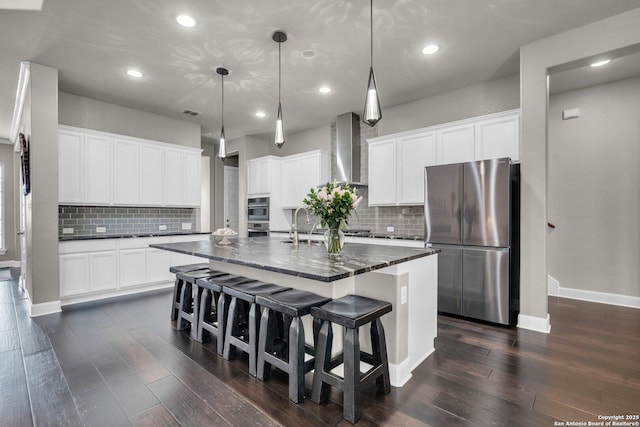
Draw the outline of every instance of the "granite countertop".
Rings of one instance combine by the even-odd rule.
[[[345,236],[358,237],[380,239],[409,240],[413,241],[417,241],[424,240],[424,235],[409,235],[390,233],[375,233],[371,232],[367,233],[360,231],[354,232],[347,230],[343,230]],[[270,230],[270,233],[287,234],[291,231],[289,230]],[[301,236],[308,235],[310,230],[299,230],[299,235]],[[317,235],[322,234],[326,231],[324,229],[316,230],[311,234]]]
[[[179,232],[165,232],[143,233],[112,235],[105,234],[103,235],[78,236],[70,235],[64,235],[59,237],[59,241],[69,241],[105,239],[135,238],[150,237],[176,236],[183,235],[187,235],[210,234],[210,232],[194,231],[181,231]]]
[[[214,260],[306,278],[326,282],[330,282],[434,254],[440,251],[432,249],[393,247],[383,245],[347,243],[337,259],[330,259],[323,245],[301,243],[297,248],[281,239],[267,237],[233,238],[230,245],[219,245],[217,241],[182,242],[165,244],[153,244],[149,247],[172,251]]]

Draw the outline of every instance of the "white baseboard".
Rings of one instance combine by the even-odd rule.
[[[44,303],[36,304],[32,304],[30,298],[27,298],[28,304],[29,313],[30,317],[36,317],[50,314],[57,313],[61,311],[61,302],[58,300]]]
[[[548,295],[551,296],[558,296],[559,292],[559,281],[554,278],[550,275],[548,275],[548,284],[547,282],[548,290]]]
[[[396,387],[401,387],[405,385],[409,380],[412,376],[411,371],[410,361],[408,357],[399,364],[395,364],[389,363],[389,368],[390,382],[391,386]]]
[[[617,294],[586,290],[562,287],[558,280],[549,275],[548,276],[548,295],[553,296],[586,301],[615,305],[634,308],[640,308],[640,297]]]
[[[607,304],[615,305],[634,308],[640,308],[640,297],[631,296],[616,294],[585,290],[560,287],[558,295],[560,297]]]
[[[110,291],[94,294],[74,296],[62,297],[62,306],[67,306],[75,304],[111,298],[142,293],[163,289],[172,288],[174,285],[174,281],[169,282],[161,282],[150,285],[146,285],[142,287],[136,287],[120,289],[121,290]]]
[[[0,261],[0,268],[15,267],[20,267],[20,261],[10,260],[6,260],[8,261]]]
[[[550,321],[550,317],[548,313],[546,317],[547,318],[543,318],[521,314],[519,314],[517,327],[522,329],[526,329],[539,332],[546,333],[550,333],[551,328]]]

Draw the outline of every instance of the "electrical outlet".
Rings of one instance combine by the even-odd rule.
[[[394,232],[395,229],[394,226],[387,226],[386,229],[387,232]]]
[[[73,234],[74,232],[74,228],[70,227],[68,228],[63,228],[62,232],[64,233],[62,234]]]
[[[406,304],[408,300],[407,290],[407,286],[402,286],[401,289],[401,304]]]
[[[96,227],[96,233],[106,233],[106,227]]]
[[[165,231],[167,230],[167,226],[165,225],[159,225],[159,231]]]
[[[192,226],[192,224],[190,223],[182,223],[182,230],[191,230]]]

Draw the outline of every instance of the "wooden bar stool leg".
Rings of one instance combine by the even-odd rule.
[[[343,417],[347,420],[354,423],[360,419],[360,403],[361,399],[360,386],[360,349],[358,328],[347,328],[345,333],[344,342],[344,373],[343,404]]]
[[[261,319],[258,344],[257,367],[256,377],[263,381],[270,378],[271,368],[271,364],[264,360],[265,351],[270,354],[273,352],[273,342],[274,338],[272,326],[274,322],[271,313],[271,309],[265,308],[262,314]]]
[[[254,376],[256,376],[256,356],[258,324],[259,318],[255,313],[260,310],[257,308],[257,304],[251,302],[249,313],[249,335],[248,339],[249,347],[248,351],[249,361],[249,373]]]
[[[179,309],[176,306],[181,300],[182,281],[176,277],[174,285],[172,301],[171,312],[171,321],[176,321],[178,317],[178,313]]]
[[[321,327],[318,336],[318,344],[316,350],[316,354],[314,370],[314,376],[312,390],[312,401],[318,403],[326,401],[329,395],[329,384],[325,384],[323,378],[323,374],[330,371],[332,345],[333,335],[330,321],[325,321]]]
[[[382,366],[382,375],[376,379],[377,388],[378,392],[386,394],[391,392],[390,380],[386,347],[386,341],[384,329],[379,317],[371,324],[371,330],[370,330],[372,346],[374,361],[376,366]]]
[[[289,384],[289,398],[297,404],[304,399],[304,373],[305,343],[304,329],[300,317],[296,317],[292,319],[289,331],[289,370],[288,374]]]
[[[219,295],[217,302],[217,309],[216,307],[218,326],[217,347],[217,351],[219,355],[223,355],[225,338],[226,330],[226,318],[227,304],[225,295],[221,292]]]
[[[191,308],[190,307],[192,303],[192,288],[190,283],[183,283],[183,285],[180,294],[180,311],[187,312],[187,307]],[[180,316],[180,313],[178,313],[178,321],[176,327],[177,330],[182,330],[186,329],[188,322]]]
[[[209,314],[211,310],[211,302],[212,298],[210,290],[204,290],[200,298],[199,303],[199,315],[197,324],[198,326],[197,328],[196,341],[201,342],[203,341],[203,325],[202,327],[204,321],[211,321]]]
[[[204,289],[198,286],[194,285],[196,289],[196,295],[195,300],[192,295],[192,310],[193,318],[192,316],[193,321],[191,325],[190,332],[190,336],[192,340],[197,340],[198,334],[198,323],[200,308],[200,300]]]
[[[239,326],[238,322],[234,321],[235,316],[236,312],[236,305],[237,301],[236,297],[232,297],[229,305],[227,317],[226,330],[225,335],[223,355],[224,359],[229,360],[231,353],[232,348],[231,343],[231,337],[238,334]]]

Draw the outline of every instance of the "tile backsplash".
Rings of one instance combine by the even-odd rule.
[[[196,231],[197,224],[196,209],[192,208],[133,207],[108,207],[59,205],[59,237],[80,236],[112,236],[121,235],[166,232],[181,232],[183,223],[191,223],[191,231]],[[63,228],[73,228],[73,234],[63,234]],[[98,227],[105,227],[105,232],[100,234],[96,231]],[[159,231],[161,225],[166,226],[166,230]]]

